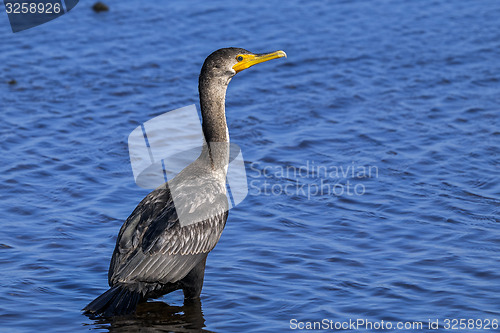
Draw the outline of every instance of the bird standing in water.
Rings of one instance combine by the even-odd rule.
[[[226,193],[226,176],[229,159],[229,137],[225,113],[225,97],[228,84],[235,74],[256,64],[286,56],[285,52],[279,51],[263,54],[255,54],[240,48],[224,48],[214,52],[205,59],[199,78],[199,90],[203,132],[205,140],[200,156],[171,180],[150,193],[142,200],[123,225],[119,233],[108,273],[108,281],[111,288],[86,306],[83,310],[90,314],[108,316],[129,314],[135,311],[137,304],[151,298],[155,298],[179,289],[183,289],[185,300],[198,299],[202,288],[207,255],[216,245],[224,228],[228,214],[228,205]]]

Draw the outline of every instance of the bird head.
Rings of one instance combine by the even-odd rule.
[[[213,78],[218,78],[228,83],[234,75],[254,65],[274,59],[284,57],[286,57],[286,53],[282,50],[269,53],[255,54],[247,50],[240,48],[223,48],[214,52],[207,57],[202,68],[200,78],[202,75]]]

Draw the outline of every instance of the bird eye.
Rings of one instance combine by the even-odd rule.
[[[238,62],[240,62],[244,59],[243,58],[242,56],[238,56],[237,59]]]

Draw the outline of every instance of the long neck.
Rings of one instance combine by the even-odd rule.
[[[202,76],[200,79],[199,86],[200,102],[202,118],[202,126],[207,146],[207,152],[211,160],[212,168],[217,169],[227,169],[229,154],[229,137],[225,113],[225,98],[227,87],[227,83],[214,79],[207,78]]]
[[[200,97],[201,111],[203,124],[202,125],[206,142],[208,143],[215,142],[229,142],[228,132],[225,113],[225,99],[227,84],[218,84],[217,80],[213,80],[200,78],[199,91]]]

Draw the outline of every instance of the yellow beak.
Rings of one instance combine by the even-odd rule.
[[[284,51],[277,51],[265,54],[241,54],[236,57],[243,59],[237,63],[232,67],[237,73],[252,66],[256,64],[283,57],[287,56]]]

